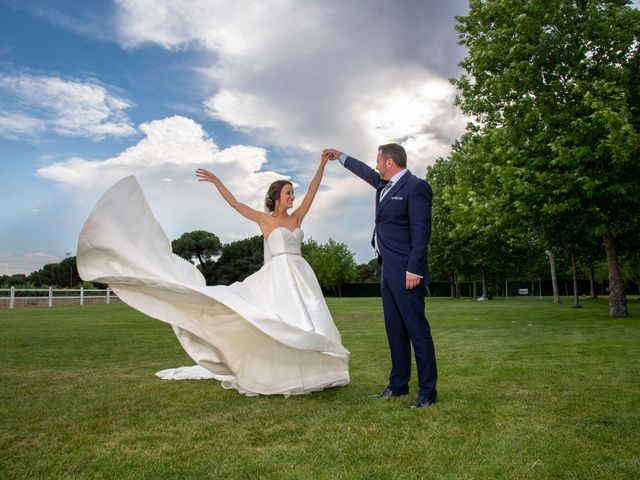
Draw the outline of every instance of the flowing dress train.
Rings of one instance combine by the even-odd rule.
[[[292,395],[303,394],[349,383],[349,352],[341,345],[341,338],[329,311],[314,273],[300,253],[303,231],[299,228],[291,231],[284,227],[274,229],[265,242],[265,261],[263,267],[243,281],[227,286],[207,286],[199,270],[191,263],[173,254],[167,237],[154,217],[135,177],[129,176],[120,181],[105,193],[92,211],[79,236],[77,254],[78,271],[83,280],[108,284],[124,302],[151,317],[170,324],[183,348],[198,366],[158,371],[160,377],[175,379],[216,378],[226,388],[232,388],[245,395],[274,394]]]

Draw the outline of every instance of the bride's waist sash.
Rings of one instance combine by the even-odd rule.
[[[294,255],[301,256],[301,254],[300,252],[296,252],[282,251],[284,252],[280,252],[272,253],[271,255],[272,257],[284,255]]]

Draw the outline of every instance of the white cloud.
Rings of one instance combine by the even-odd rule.
[[[34,136],[47,130],[46,122],[44,120],[32,117],[18,112],[8,113],[0,110],[0,137],[14,139],[25,136]]]
[[[312,238],[320,242],[325,242],[330,238],[348,245],[350,251],[356,254],[357,262],[362,263],[369,261],[373,257],[374,253],[370,243],[372,236],[374,220],[374,191],[369,185],[355,177],[336,161],[328,164],[322,186],[314,200],[314,204],[305,220],[304,230],[306,238]]]
[[[332,4],[328,2],[278,2],[273,12],[263,13],[250,2],[235,2],[220,9],[223,17],[216,16],[216,7],[205,8],[197,1],[190,6],[200,13],[182,21],[182,14],[172,9],[171,25],[182,24],[182,35],[157,41],[166,48],[186,48],[194,44],[215,53],[215,63],[201,73],[214,91],[204,102],[205,111],[210,115],[250,134],[256,142],[304,151],[297,156],[313,164],[318,151],[324,147],[333,146],[346,151],[371,164],[378,144],[396,141],[402,143],[408,152],[410,170],[422,177],[428,164],[449,153],[451,144],[464,130],[467,121],[454,105],[455,90],[449,83],[444,63],[455,64],[455,56],[437,46],[446,44],[444,30],[452,31],[450,15],[427,5],[433,2],[376,3],[373,9],[370,1],[355,1]],[[368,261],[373,255],[370,245],[374,210],[372,189],[338,165],[333,163],[327,169],[323,186],[305,223],[305,234],[323,242],[330,237],[348,244],[360,262]],[[149,16],[127,15],[128,24],[143,25],[150,21]],[[300,162],[294,172],[308,176],[313,168]],[[140,28],[133,30],[140,41],[155,41]],[[243,43],[236,43],[231,30],[243,33]],[[212,42],[211,37],[226,33],[220,42]],[[426,41],[424,35],[433,35],[436,41]],[[417,53],[425,45],[430,46],[425,53]],[[225,20],[223,30],[219,28],[220,17]],[[253,20],[261,16],[257,26]],[[451,44],[455,46],[455,32]]]
[[[37,172],[40,176],[54,180],[61,184],[75,188],[92,189],[97,185],[105,186],[128,174],[160,170],[165,166],[189,166],[223,160],[229,158],[228,152],[221,153],[218,147],[206,134],[200,125],[185,117],[176,116],[154,121],[140,125],[139,129],[145,136],[142,140],[115,157],[103,160],[94,161],[77,158],[72,158],[40,168]],[[253,165],[261,164],[265,152],[256,148],[249,157]]]
[[[193,172],[196,166],[208,167],[220,174],[233,192],[244,201],[259,209],[267,185],[280,175],[272,170],[287,169],[305,189],[322,147],[336,147],[370,162],[379,143],[401,141],[409,153],[409,168],[422,177],[426,166],[448,153],[452,142],[463,132],[466,121],[453,104],[454,92],[446,78],[457,75],[456,64],[463,54],[457,45],[452,16],[465,13],[468,1],[432,2],[406,0],[402,2],[298,0],[191,0],[185,3],[168,0],[116,0],[116,39],[125,49],[156,45],[169,51],[190,49],[201,53],[197,69],[204,113],[248,134],[251,144],[274,148],[282,157],[275,166],[267,161],[266,149],[250,146],[237,146],[220,149],[196,122],[180,116],[154,121],[139,126],[145,138],[112,158],[97,160],[72,158],[40,168],[39,175],[55,180],[83,206],[77,215],[86,215],[100,192],[125,175],[136,174],[155,213],[171,239],[191,229],[208,229],[227,241],[258,233],[257,228],[229,208],[210,185],[195,184]],[[305,225],[306,234],[322,242],[330,237],[347,243],[362,262],[371,259],[370,241],[373,222],[373,191],[333,161]],[[16,111],[31,119],[43,118],[23,109]],[[118,110],[127,124],[124,114],[128,104]],[[48,119],[42,128],[53,129]]]
[[[208,98],[204,103],[207,110],[213,117],[224,121],[239,129],[250,129],[285,130],[288,123],[287,118],[265,98],[248,93],[224,89],[215,95]]]
[[[351,116],[361,119],[364,131],[375,132],[372,136],[378,139],[379,144],[393,142],[401,143],[407,151],[410,166],[419,176],[423,176],[427,166],[433,163],[440,156],[446,156],[450,150],[451,143],[463,133],[466,120],[460,111],[452,107],[455,97],[455,89],[446,80],[422,71],[417,71],[407,76],[387,74],[369,79],[364,88],[366,93],[352,103]]]
[[[269,184],[278,178],[288,178],[270,169],[265,149],[255,147],[238,145],[220,149],[199,124],[185,117],[175,116],[141,125],[140,130],[145,134],[144,138],[114,157],[101,160],[91,160],[72,158],[40,168],[37,175],[56,181],[73,203],[65,208],[75,211],[73,225],[68,228],[79,230],[81,223],[102,193],[118,180],[129,175],[135,174],[142,186],[150,206],[171,240],[185,232],[200,229],[211,231],[227,242],[259,234],[259,228],[229,207],[212,185],[195,181],[195,169],[199,167],[207,168],[218,174],[237,198],[256,209],[262,210],[265,193]],[[331,238],[347,243],[357,255],[359,261],[367,261],[372,254],[369,244],[373,222],[373,191],[369,186],[355,178],[337,162],[331,162],[326,171],[323,183],[304,225],[306,235],[322,242]],[[310,177],[317,167],[319,155],[312,155],[307,160],[305,174],[293,179],[296,184],[296,206],[302,201]]]
[[[180,2],[149,0],[116,0],[119,10],[117,17],[121,42],[128,47],[133,47],[148,43],[154,43],[171,50],[184,48],[191,44],[195,44],[202,48],[219,52],[224,56],[224,61],[230,61],[248,56],[259,56],[266,59],[270,56],[264,54],[264,47],[279,37],[285,39],[292,33],[299,32],[304,25],[312,24],[317,25],[316,17],[305,15],[311,9],[293,0],[278,0],[267,2],[260,0],[219,0],[215,2],[204,0],[193,0],[189,2]],[[289,22],[290,16],[295,9],[299,11],[300,25],[296,26]],[[293,27],[293,32],[287,33],[283,29]]]
[[[26,253],[22,254],[14,253],[0,253],[0,275],[28,274],[41,268],[45,265],[51,263],[58,263],[61,259],[59,257],[45,253],[39,252],[34,253]]]
[[[183,2],[140,0],[118,0],[119,41],[128,48],[153,43],[170,50],[197,47],[211,58],[211,67],[199,70],[212,92],[204,101],[204,109],[210,116],[251,134],[257,143],[316,152],[324,147],[335,146],[361,156],[372,152],[378,144],[395,141],[411,145],[417,157],[413,169],[419,174],[451,145],[464,129],[466,121],[453,104],[454,92],[443,72],[455,64],[455,57],[439,46],[446,34],[456,49],[452,18],[466,2],[455,2],[447,8],[425,1],[410,1],[400,4],[359,1],[335,4],[329,2],[284,0],[272,2],[254,0],[210,2],[206,0]]]
[[[139,128],[145,134],[144,138],[115,157],[102,160],[91,160],[72,158],[43,167],[38,170],[38,175],[55,181],[88,212],[101,193],[118,180],[129,175],[136,175],[143,187],[148,200],[170,238],[175,238],[186,231],[204,229],[214,232],[225,241],[258,233],[251,223],[241,217],[226,204],[211,184],[197,182],[195,175],[196,168],[203,167],[214,171],[237,197],[254,208],[262,210],[265,192],[269,184],[282,176],[275,172],[262,170],[267,162],[266,151],[261,148],[239,145],[220,149],[199,124],[185,117],[176,116],[143,124]]]
[[[30,137],[46,132],[51,132],[65,136],[79,136],[99,140],[109,136],[125,136],[133,134],[135,130],[125,112],[131,106],[129,102],[111,93],[103,86],[95,82],[83,82],[75,80],[68,80],[53,76],[42,76],[23,73],[13,75],[0,72],[0,135],[7,138]]]

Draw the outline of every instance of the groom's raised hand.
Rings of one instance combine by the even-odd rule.
[[[335,149],[329,148],[323,150],[323,155],[327,155],[330,161],[331,160],[337,160],[340,156],[343,153]]]

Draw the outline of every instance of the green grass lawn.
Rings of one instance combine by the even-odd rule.
[[[147,479],[251,478],[438,479],[640,479],[640,301],[630,300],[631,319],[609,319],[606,299],[583,300],[583,309],[571,308],[570,298],[556,306],[548,299],[525,298],[484,302],[428,298],[427,307],[439,364],[439,404],[418,411],[406,408],[417,392],[414,377],[410,396],[382,401],[366,397],[385,388],[389,359],[379,299],[327,299],[351,355],[351,385],[299,397],[244,397],[222,388],[217,381],[163,381],[152,375],[160,369],[193,364],[181,349],[169,326],[121,305],[0,310],[0,478]]]

